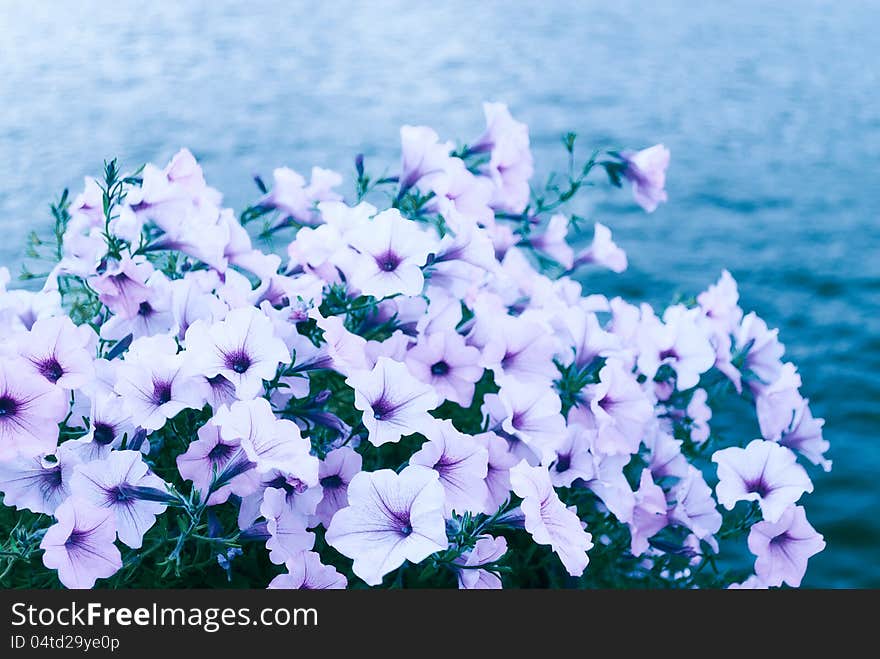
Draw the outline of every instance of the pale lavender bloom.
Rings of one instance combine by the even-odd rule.
[[[635,502],[634,496],[623,470],[631,458],[629,454],[608,455],[594,454],[595,474],[591,480],[585,482],[585,486],[597,496],[608,510],[612,514],[620,521],[626,523],[631,521]]]
[[[488,569],[480,569],[479,566],[488,565],[498,561],[507,551],[507,540],[503,537],[484,536],[479,538],[472,549],[462,554],[454,563],[463,567],[457,571],[459,589],[502,589],[502,582],[500,576]]]
[[[483,174],[489,177],[495,185],[495,191],[491,203],[494,209],[516,213],[522,212],[528,203],[530,196],[529,182],[534,170],[530,144],[528,126],[513,119],[504,103],[483,103],[487,126],[484,132],[468,150],[473,153],[490,152],[490,161],[483,169]]]
[[[739,325],[742,319],[743,313],[738,304],[739,296],[737,284],[729,271],[724,270],[717,283],[709,286],[707,290],[697,295],[697,301],[704,314],[718,334],[729,337]]]
[[[185,408],[201,408],[206,398],[206,383],[185,373],[183,367],[183,356],[178,354],[175,340],[169,336],[156,336],[136,339],[131,345],[125,359],[118,367],[118,377],[115,387],[116,393],[122,398],[125,408],[133,423],[148,430],[156,430],[162,427],[168,419],[172,418]]]
[[[185,452],[175,459],[181,477],[193,483],[193,488],[206,495],[214,480],[227,470],[238,466],[236,470],[247,471],[250,461],[242,448],[239,439],[226,440],[222,438],[219,427],[212,419],[197,431],[198,439],[190,443]],[[249,488],[241,489],[236,487],[237,481],[233,478],[230,482],[224,484],[213,492],[208,499],[208,505],[215,505],[225,502],[231,493],[246,494]]]
[[[489,180],[484,177],[476,176],[468,170],[464,162],[459,158],[449,157],[445,161],[442,173],[426,176],[418,186],[434,193],[434,197],[425,205],[425,210],[437,212],[451,225],[454,231],[461,229],[465,222],[471,223],[478,222],[484,225],[488,225],[494,222],[494,212],[489,205],[493,192],[493,186]]]
[[[595,313],[586,311],[578,306],[563,310],[558,314],[557,321],[562,347],[559,353],[560,362],[565,365],[573,365],[580,369],[587,367],[598,357],[605,357],[617,353],[622,349],[619,337],[602,329]]]
[[[533,248],[542,252],[558,263],[568,271],[574,266],[574,252],[566,240],[570,221],[563,214],[556,214],[551,217],[547,226],[543,233],[532,237],[529,241]]]
[[[222,408],[215,413],[214,422],[220,429],[222,439],[229,444],[238,441],[248,458],[261,474],[275,469],[287,475],[297,478],[308,486],[318,485],[318,459],[310,454],[311,446],[310,441],[302,436],[296,424],[289,420],[276,418],[268,401],[261,398],[250,401],[241,401],[234,403],[228,408]]]
[[[755,397],[755,406],[762,437],[769,440],[777,440],[791,428],[795,414],[806,404],[799,391],[802,381],[793,364],[785,362],[777,380],[760,389]]]
[[[333,567],[323,565],[319,554],[311,551],[304,551],[288,559],[285,564],[288,572],[274,577],[267,589],[303,589],[310,590],[333,589],[346,589],[348,580]]]
[[[200,320],[210,325],[224,318],[228,311],[227,306],[206,287],[206,283],[194,277],[186,277],[171,282],[171,308],[179,339],[184,339],[187,331],[195,322]]]
[[[70,482],[74,468],[79,462],[75,451],[70,451],[69,442],[59,446],[54,456],[18,457],[10,461],[0,462],[0,491],[3,495],[3,503],[7,506],[13,506],[19,510],[27,509],[33,512],[52,515],[57,507],[70,495]]]
[[[504,431],[520,439],[536,451],[544,463],[555,458],[555,451],[563,438],[565,427],[565,420],[561,413],[561,401],[555,391],[543,381],[526,384],[516,379],[505,378],[498,381],[500,388],[498,398],[503,406],[505,415],[501,425]]]
[[[474,513],[495,512],[488,506],[489,492],[485,480],[488,473],[488,451],[469,436],[459,432],[449,420],[436,420],[434,424],[421,432],[429,439],[409,459],[410,465],[421,465],[432,469],[438,473],[445,493],[445,512],[448,518],[454,512],[461,514],[468,512]]]
[[[112,316],[105,321],[100,330],[100,337],[106,340],[121,340],[130,335],[136,338],[172,333],[175,328],[175,322],[172,306],[170,282],[163,272],[157,271],[152,274],[146,283],[149,293],[148,298],[139,304],[135,313],[131,315],[119,314]]]
[[[662,322],[646,309],[643,312],[639,340],[640,353],[637,359],[639,370],[649,378],[654,378],[662,364],[670,366],[676,372],[676,388],[681,392],[697,385],[701,374],[709,370],[716,361],[715,351],[706,333],[699,323],[702,317],[698,309],[689,309],[681,305],[674,305],[665,311]]]
[[[146,283],[154,271],[152,265],[143,257],[132,258],[124,255],[119,261],[112,262],[104,273],[99,276],[89,280],[90,285],[99,295],[100,301],[110,309],[114,314],[129,318],[136,316],[142,303],[147,302],[153,294]]]
[[[628,261],[626,253],[613,241],[610,229],[597,221],[594,225],[594,235],[591,245],[576,255],[571,267],[575,268],[582,265],[592,263],[605,267],[616,273],[623,273],[628,268]]]
[[[136,550],[142,546],[143,536],[153,525],[157,516],[165,511],[166,504],[139,498],[133,488],[150,488],[165,492],[167,483],[151,472],[138,451],[113,451],[104,459],[78,465],[71,480],[70,488],[74,498],[87,501],[95,506],[108,509],[115,515],[115,525],[120,541]]]
[[[366,353],[367,341],[362,337],[349,331],[345,326],[343,318],[338,316],[323,317],[318,310],[312,310],[310,316],[314,318],[318,327],[322,330],[325,343],[323,347],[326,351],[333,369],[346,375],[358,370],[368,369],[375,365],[369,363]]]
[[[738,351],[747,351],[744,362],[743,370],[751,373],[757,379],[750,379],[748,382],[753,391],[759,391],[762,387],[777,381],[782,372],[783,366],[781,360],[785,348],[777,339],[778,329],[770,330],[764,321],[753,312],[745,316],[735,334],[735,346]],[[739,390],[739,382],[736,378],[734,382]]]
[[[346,446],[330,451],[319,465],[319,481],[323,492],[321,501],[317,505],[315,516],[322,525],[328,527],[335,513],[348,505],[348,487],[353,477],[362,470],[362,456],[351,448]]]
[[[18,330],[30,330],[35,322],[39,319],[62,315],[64,312],[62,308],[60,292],[51,288],[49,281],[40,291],[14,290],[6,291],[3,282],[4,272],[8,277],[8,269],[0,268],[0,326]]]
[[[758,501],[765,520],[775,523],[789,506],[797,502],[804,493],[813,491],[813,485],[804,468],[797,463],[796,455],[789,449],[774,442],[757,439],[749,443],[746,448],[732,447],[716,451],[711,458],[718,466],[719,483],[716,487],[717,500],[731,511],[738,501]]]
[[[520,461],[510,450],[508,441],[492,432],[487,432],[474,435],[473,440],[487,450],[488,456],[486,483],[489,494],[487,501],[487,507],[493,511],[497,510],[509,500],[510,488],[509,470]]]
[[[632,518],[628,523],[631,533],[631,553],[635,556],[639,556],[649,549],[649,539],[668,525],[666,496],[661,488],[655,484],[649,469],[643,469],[641,476],[639,489],[634,493],[635,501]]]
[[[596,466],[594,456],[589,452],[595,438],[595,430],[587,429],[581,426],[573,425],[566,429],[565,438],[556,450],[556,457],[549,470],[552,483],[556,487],[572,487],[578,479],[585,482],[593,480],[596,475]]]
[[[656,479],[667,477],[682,478],[687,474],[688,462],[681,450],[682,440],[677,440],[660,428],[658,423],[653,428],[649,428],[643,439],[649,453],[649,468]]]
[[[669,494],[670,503],[674,503],[669,513],[669,519],[688,528],[696,537],[709,543],[717,552],[717,543],[714,538],[714,534],[720,529],[723,520],[721,515],[718,511],[716,502],[712,495],[711,489],[706,483],[700,471],[692,465],[688,465],[688,473],[672,489]]]
[[[823,438],[822,430],[825,421],[821,418],[814,418],[809,407],[809,401],[805,399],[800,409],[796,412],[790,429],[783,433],[778,443],[799,453],[812,463],[820,466],[827,472],[831,470],[832,462],[824,457],[825,452],[829,449],[830,443]]]
[[[557,351],[557,345],[553,336],[544,326],[527,318],[504,316],[494,319],[495,333],[485,345],[483,349],[483,364],[494,371],[497,376],[516,378],[530,384],[536,384],[541,381],[549,382],[559,375],[552,358]]]
[[[698,444],[708,440],[710,433],[710,429],[709,422],[712,417],[712,409],[707,405],[708,395],[705,389],[696,389],[693,393],[691,399],[686,408],[686,413],[691,422],[690,436],[691,440]]]
[[[427,177],[433,178],[443,175],[450,159],[451,143],[440,143],[438,134],[430,127],[403,125],[400,130],[402,151],[401,170],[399,177],[399,186],[401,195],[415,185]]]
[[[793,587],[799,587],[807,567],[808,559],[824,550],[826,544],[823,537],[808,522],[803,508],[799,506],[791,506],[784,510],[776,522],[763,521],[753,525],[748,538],[749,549],[757,558],[755,564],[755,573],[767,586],[781,586],[783,582]]]
[[[98,508],[89,502],[70,497],[55,510],[56,523],[47,530],[39,546],[44,550],[43,562],[46,567],[57,570],[59,579],[65,587],[75,589],[88,589],[93,587],[97,579],[110,577],[122,567],[121,555],[114,543],[116,532],[113,511],[105,508]]]
[[[210,326],[200,321],[193,324],[186,333],[186,357],[192,370],[210,378],[222,376],[235,386],[237,398],[250,399],[259,395],[263,388],[263,380],[272,380],[280,363],[289,364],[291,360],[290,352],[282,340],[275,336],[272,323],[261,311],[253,307],[231,310],[224,320]]]
[[[764,590],[769,588],[757,575],[751,575],[743,581],[739,583],[732,583],[726,588],[736,590],[742,589],[745,590]]]
[[[66,417],[69,411],[68,396],[64,391],[41,376],[33,373],[22,359],[2,357],[0,361],[0,462],[10,460],[17,456],[30,457],[54,452],[59,434],[58,424]]]
[[[77,453],[82,461],[87,462],[97,459],[105,458],[113,449],[121,447],[123,440],[131,441],[137,431],[132,422],[121,397],[112,392],[97,391],[90,401],[88,432],[81,438],[68,442],[62,446],[70,445]],[[149,442],[144,441],[142,452],[148,452]]]
[[[436,236],[424,229],[419,223],[405,218],[395,209],[389,209],[378,214],[369,222],[351,231],[347,236],[349,244],[358,254],[350,265],[347,275],[351,285],[363,293],[380,299],[397,294],[415,296],[421,294],[424,284],[422,268],[426,263],[430,254],[436,252],[438,244]]]
[[[592,548],[591,535],[585,531],[576,513],[565,507],[554,490],[547,469],[542,467],[531,467],[524,461],[509,471],[513,492],[523,499],[521,506],[525,519],[525,527],[536,543],[550,546],[559,557],[569,574],[573,576],[581,576],[589,561],[587,551]]]
[[[399,474],[387,469],[373,472],[361,472],[352,479],[348,490],[349,506],[336,513],[325,536],[326,542],[346,556],[354,560],[353,571],[369,585],[380,585],[385,574],[399,567],[407,560],[416,564],[436,552],[448,548],[444,516],[444,492],[436,471],[419,466],[408,466]]]
[[[81,388],[90,382],[94,375],[94,362],[97,337],[93,329],[89,325],[76,326],[67,316],[62,316],[37,320],[29,333],[18,338],[18,352],[25,360],[30,369],[63,389],[70,390]]]
[[[582,414],[586,425],[597,430],[596,448],[598,452],[606,454],[633,453],[637,451],[646,427],[653,417],[653,406],[633,375],[626,372],[617,360],[609,360],[599,373],[599,383],[585,386],[583,396],[588,406],[582,404],[572,409],[576,416]]]
[[[273,170],[274,184],[272,190],[259,201],[261,205],[279,210],[283,219],[291,218],[300,224],[314,224],[318,218],[315,205],[323,201],[341,201],[341,196],[332,189],[342,183],[342,178],[338,173],[316,167],[312,168],[311,181],[308,185],[301,175],[287,167]]]
[[[434,421],[428,411],[437,406],[438,400],[433,388],[421,382],[412,376],[404,364],[381,356],[372,370],[352,372],[345,382],[355,390],[355,407],[363,412],[363,423],[367,430],[369,441],[376,446],[399,441],[402,436],[417,432]]]
[[[406,363],[409,370],[420,381],[432,386],[439,396],[468,408],[472,402],[476,383],[482,377],[484,370],[480,363],[480,351],[475,347],[466,345],[463,337],[456,333],[447,331],[421,335],[417,344],[406,352]]]
[[[670,158],[670,152],[665,146],[659,144],[637,152],[626,151],[620,154],[625,164],[624,177],[632,183],[633,195],[637,203],[648,213],[653,212],[661,202],[666,202],[668,197],[665,188],[666,171],[668,167]]]
[[[270,487],[264,490],[260,513],[267,521],[267,529],[270,536],[266,543],[266,547],[270,550],[269,558],[273,563],[281,564],[295,557],[302,552],[313,549],[315,537],[313,533],[307,530],[308,516],[288,503],[288,496],[284,489]]]

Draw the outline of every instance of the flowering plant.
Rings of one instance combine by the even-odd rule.
[[[275,169],[271,189],[257,178],[262,197],[238,217],[223,205],[190,152],[182,149],[163,170],[150,164],[124,176],[114,160],[73,199],[65,193],[53,207],[54,239],[32,238],[32,255],[52,258],[41,290],[8,290],[9,270],[0,270],[0,531],[0,581],[6,587],[179,586],[227,585],[276,588],[409,587],[703,587],[800,585],[809,558],[825,547],[798,502],[813,486],[802,461],[829,469],[821,419],[813,419],[794,365],[782,361],[783,347],[761,318],[741,312],[735,280],[726,272],[704,292],[661,311],[583,290],[574,278],[585,267],[624,271],[628,259],[605,225],[594,223],[592,242],[578,244],[581,218],[564,214],[565,205],[603,173],[613,186],[631,185],[636,202],[650,213],[664,200],[669,153],[661,144],[639,152],[597,151],[576,168],[575,136],[564,136],[568,172],[534,191],[528,129],[499,104],[485,104],[486,130],[469,145],[456,147],[426,127],[403,126],[401,163],[395,176],[373,177],[357,157],[354,198],[343,200],[339,174],[315,167],[309,181],[288,168]],[[722,413],[735,414],[738,422],[726,441],[709,424]],[[751,407],[758,418],[753,432],[746,418]]]

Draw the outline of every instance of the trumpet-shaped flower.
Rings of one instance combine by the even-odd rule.
[[[287,560],[285,564],[287,572],[277,576],[268,585],[268,589],[303,589],[308,590],[343,589],[347,588],[347,579],[333,567],[322,564],[320,555],[311,551],[303,551]]]
[[[823,537],[808,522],[803,508],[799,506],[791,506],[784,510],[776,522],[765,521],[755,524],[749,533],[748,542],[749,550],[756,556],[755,571],[758,578],[767,586],[781,586],[783,582],[793,587],[799,587],[806,570],[809,558],[824,550],[826,544]]]
[[[18,456],[31,457],[54,452],[58,440],[59,430],[58,424],[67,416],[69,409],[68,398],[64,391],[41,376],[34,373],[22,359],[2,357],[0,361],[0,463]]]

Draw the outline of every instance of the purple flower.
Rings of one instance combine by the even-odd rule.
[[[762,437],[769,440],[779,440],[783,433],[789,431],[793,422],[795,414],[806,404],[799,391],[801,379],[792,363],[785,363],[782,368],[779,377],[773,382],[761,388],[755,397],[755,406]]]
[[[562,440],[565,429],[565,420],[561,413],[561,401],[553,389],[544,380],[527,384],[518,380],[505,378],[499,381],[500,389],[497,397],[503,407],[504,417],[500,427],[507,433],[521,440],[536,452],[543,462],[552,460],[555,455],[555,450]],[[491,401],[490,395],[486,395],[486,402]]]
[[[753,391],[759,391],[764,387],[778,380],[782,372],[783,366],[781,360],[785,348],[777,339],[778,329],[770,330],[764,321],[752,312],[745,316],[735,334],[735,339],[734,343],[737,351],[746,352],[742,370],[753,376],[748,382]],[[739,382],[736,378],[734,382],[739,390]]]
[[[319,554],[309,551],[304,551],[292,557],[285,562],[287,572],[277,576],[268,584],[268,589],[305,589],[309,590],[332,589],[346,589],[348,580],[334,568],[330,566],[323,565]]]
[[[662,489],[654,483],[650,469],[643,469],[641,476],[639,489],[634,493],[635,501],[632,518],[628,523],[631,533],[631,553],[635,556],[640,556],[649,548],[649,539],[668,525],[666,497]]]
[[[797,463],[795,454],[789,449],[774,442],[757,439],[749,443],[746,448],[732,447],[714,452],[712,459],[718,466],[719,482],[715,489],[719,501],[730,511],[738,501],[758,501],[765,520],[775,523],[790,505],[794,504],[806,492],[812,492],[813,486],[804,468]]]
[[[422,335],[416,345],[409,349],[406,355],[406,364],[411,373],[422,382],[431,385],[439,396],[468,408],[472,402],[476,383],[482,377],[484,370],[479,364],[480,352],[477,348],[466,345],[463,337],[456,333],[447,331]]]
[[[113,449],[121,447],[123,440],[131,441],[136,432],[136,427],[132,424],[121,397],[111,392],[107,393],[98,391],[92,398],[90,405],[88,432],[83,437],[63,445],[70,445],[76,451],[82,461],[87,462],[97,459],[105,458]],[[143,451],[148,453],[149,443],[145,441]]]
[[[148,430],[156,430],[162,427],[168,419],[172,418],[185,408],[201,408],[206,398],[205,383],[185,373],[183,369],[183,357],[177,353],[176,343],[171,336],[157,336],[136,339],[131,345],[125,359],[119,366],[115,392],[123,398],[124,406],[133,423]]]
[[[488,451],[468,436],[458,431],[449,420],[438,420],[430,427],[422,431],[429,439],[409,460],[410,465],[421,465],[432,469],[438,473],[445,493],[445,512],[448,517],[454,512],[461,514],[468,512],[474,513],[495,512],[488,507],[489,493],[486,481],[488,470]]]
[[[534,171],[533,160],[531,153],[528,126],[513,119],[504,103],[484,103],[483,107],[486,120],[486,129],[468,150],[472,153],[490,152],[490,161],[482,169],[482,173],[491,179],[495,187],[491,202],[492,208],[513,213],[521,213],[528,203],[530,196],[529,181]]]
[[[230,311],[224,320],[209,326],[202,322],[196,322],[188,330],[186,336],[186,356],[192,370],[208,378],[221,376],[234,385],[237,397],[242,400],[254,398],[260,394],[263,388],[263,380],[272,380],[280,363],[289,364],[291,360],[290,352],[282,340],[275,336],[272,323],[261,311],[253,307],[247,307]]]
[[[267,527],[270,537],[265,543],[270,552],[269,556],[272,563],[281,564],[295,557],[302,552],[313,549],[315,537],[313,533],[307,530],[307,515],[288,503],[288,496],[284,489],[270,487],[265,490],[260,508],[260,513],[267,521]]]
[[[68,396],[64,391],[41,376],[35,374],[22,359],[3,357],[0,361],[0,462],[11,460],[16,456],[29,457],[55,452],[59,433],[58,424],[67,416],[69,409]]]
[[[72,495],[77,499],[87,501],[96,507],[109,509],[115,516],[115,525],[120,541],[135,550],[142,546],[143,536],[155,523],[156,516],[165,511],[167,505],[139,498],[132,488],[151,488],[165,492],[167,487],[163,480],[151,472],[139,451],[112,451],[106,458],[77,466],[70,485]]]
[[[574,268],[586,264],[593,263],[607,268],[616,273],[624,272],[628,266],[627,256],[624,250],[619,247],[614,243],[610,229],[597,221],[594,225],[594,235],[591,245],[579,253],[574,259],[572,266]]]
[[[416,564],[438,551],[445,550],[448,546],[444,517],[444,492],[436,471],[419,466],[408,466],[399,474],[387,469],[373,472],[361,472],[353,478],[348,488],[349,506],[336,513],[325,536],[328,543],[344,555],[354,560],[353,571],[369,585],[380,585],[385,574],[399,567],[407,560]]]
[[[494,319],[496,330],[483,349],[483,361],[485,366],[493,370],[497,377],[515,378],[533,385],[541,381],[549,382],[559,375],[552,358],[557,351],[556,342],[545,326],[523,317],[504,317]]]
[[[649,467],[657,480],[667,477],[682,478],[687,474],[688,462],[681,450],[683,440],[677,440],[660,428],[658,423],[654,428],[648,430],[643,440],[649,452]]]
[[[602,329],[595,313],[587,312],[578,307],[561,310],[557,317],[558,329],[563,347],[558,356],[560,362],[565,365],[574,365],[579,369],[583,369],[588,366],[598,357],[607,357],[621,350],[620,338]]]
[[[424,229],[419,223],[405,218],[395,209],[389,209],[378,214],[369,222],[351,231],[347,237],[350,245],[357,253],[346,273],[351,285],[363,293],[380,299],[397,294],[415,296],[421,294],[424,284],[424,276],[421,268],[427,261],[429,254],[436,252],[438,244],[436,237]]]
[[[348,505],[348,487],[353,477],[362,470],[362,458],[359,453],[348,447],[342,447],[329,452],[319,466],[319,481],[323,492],[322,499],[318,504],[315,513],[317,520],[327,528],[335,513]]]
[[[485,479],[489,494],[487,502],[487,508],[493,511],[497,510],[509,500],[510,488],[509,470],[520,461],[510,450],[508,442],[503,438],[492,432],[486,432],[472,436],[474,441],[485,448],[488,454],[487,475]]]
[[[601,453],[607,454],[634,453],[638,450],[645,428],[653,416],[653,408],[648,398],[633,376],[625,371],[621,364],[615,360],[609,360],[599,373],[599,380],[597,384],[587,385],[583,394],[590,407],[580,405],[571,411],[579,410],[584,413],[586,422],[597,430],[596,449]]]
[[[133,318],[138,314],[141,304],[148,301],[153,294],[146,283],[153,271],[152,265],[143,257],[132,258],[125,256],[119,261],[113,262],[101,276],[90,279],[90,285],[99,295],[99,300],[115,314],[128,318]]]
[[[345,382],[355,390],[355,407],[363,412],[363,423],[368,432],[368,440],[376,446],[400,440],[401,436],[418,432],[434,421],[427,411],[437,406],[437,397],[432,388],[413,377],[404,364],[381,356],[372,370],[352,372]]]
[[[712,495],[711,489],[706,483],[701,472],[692,465],[688,465],[687,474],[676,483],[669,494],[669,500],[674,503],[669,513],[669,520],[687,527],[698,539],[709,542],[717,552],[717,544],[712,536],[719,531],[723,521],[721,514],[717,511],[717,504]]]
[[[286,167],[273,170],[274,184],[272,190],[259,201],[261,205],[281,211],[282,219],[291,218],[301,224],[315,224],[317,214],[314,210],[316,203],[323,201],[339,201],[342,197],[331,189],[342,183],[342,177],[336,172],[316,167],[312,169],[311,182],[307,185],[305,180],[301,175]]]
[[[502,582],[500,576],[489,569],[481,569],[480,566],[488,565],[498,561],[507,551],[507,540],[503,537],[484,536],[478,539],[473,548],[463,553],[454,563],[463,567],[457,570],[459,589],[502,589]]]
[[[824,423],[824,419],[813,417],[807,400],[805,399],[800,407],[795,413],[794,418],[789,429],[781,435],[779,443],[799,453],[812,463],[820,466],[827,472],[831,470],[832,462],[823,456],[830,446],[828,441],[824,440],[822,430]]]
[[[529,241],[531,247],[547,255],[568,271],[574,266],[574,254],[566,239],[568,233],[569,221],[563,214],[554,214],[550,219],[543,233],[532,237]]]
[[[667,202],[667,194],[665,190],[665,180],[670,158],[670,152],[665,146],[659,144],[637,152],[628,151],[620,154],[625,164],[624,177],[632,183],[633,195],[637,203],[648,213],[653,212],[661,202]]]
[[[78,389],[89,383],[94,376],[94,368],[93,364],[97,339],[94,331],[89,325],[77,326],[66,316],[37,320],[29,333],[19,339],[19,354],[23,357],[34,372],[42,376],[52,383],[66,390]]]
[[[803,508],[799,506],[790,506],[783,511],[776,522],[765,521],[757,523],[752,527],[748,539],[749,550],[757,557],[755,564],[755,573],[767,586],[781,586],[783,582],[793,587],[799,587],[807,568],[808,558],[824,550],[826,544],[823,537],[808,522]]]
[[[276,418],[268,401],[263,398],[233,403],[231,407],[218,409],[213,422],[219,426],[222,439],[227,443],[239,442],[246,455],[260,473],[265,473],[274,469],[293,477],[310,486],[318,484],[318,459],[310,454],[311,444],[309,440],[302,437],[299,429],[293,421]]]
[[[176,462],[181,477],[192,482],[194,489],[206,494],[217,476],[219,477],[228,469],[240,464],[240,469],[247,470],[246,464],[252,464],[243,450],[239,439],[226,440],[221,437],[220,428],[212,420],[198,430],[198,439],[190,443],[185,452],[177,457]],[[247,494],[247,488],[241,490],[237,489],[235,479],[231,479],[230,483],[225,483],[214,491],[208,499],[209,505],[216,505],[225,502],[231,493]]]
[[[98,578],[109,578],[122,567],[121,555],[114,543],[116,536],[113,511],[105,508],[99,508],[86,501],[69,498],[55,510],[56,523],[47,530],[39,546],[44,550],[43,562],[46,567],[57,570],[61,583],[68,588],[79,589],[92,588]]]
[[[18,510],[27,509],[36,513],[53,514],[55,510],[70,494],[70,482],[74,468],[79,462],[75,451],[69,450],[70,442],[60,445],[55,456],[49,460],[46,456],[19,457],[7,462],[0,462],[0,490],[3,494],[3,503],[7,506],[15,506]]]
[[[422,182],[427,177],[436,177],[443,174],[450,159],[449,154],[453,145],[449,143],[440,143],[438,134],[430,127],[403,125],[400,131],[402,151],[401,170],[399,177],[400,196],[417,183]]]
[[[602,502],[607,509],[621,522],[627,523],[632,520],[633,511],[635,504],[634,494],[631,489],[623,470],[630,460],[630,456],[625,454],[613,455],[593,454],[595,475],[591,479],[585,482],[585,486],[593,492]]]
[[[591,481],[596,475],[595,457],[589,452],[595,438],[595,431],[575,425],[567,428],[565,438],[556,450],[556,457],[549,470],[552,483],[556,487],[571,487],[579,479],[585,482]]]
[[[585,531],[576,513],[565,507],[553,488],[548,471],[541,467],[531,467],[524,461],[509,471],[513,492],[523,499],[521,509],[525,517],[525,527],[537,544],[550,545],[557,554],[570,575],[581,576],[589,561],[587,551],[592,548],[591,535]]]

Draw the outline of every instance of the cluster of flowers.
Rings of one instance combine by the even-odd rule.
[[[397,176],[372,179],[357,158],[356,199],[346,203],[337,191],[341,176],[315,167],[309,182],[291,169],[276,169],[271,189],[257,178],[263,197],[239,217],[223,206],[191,153],[182,149],[164,169],[148,165],[125,177],[111,161],[101,180],[87,179],[83,193],[54,205],[56,244],[34,239],[35,248],[53,248],[56,261],[40,291],[8,290],[9,272],[0,272],[0,480],[9,529],[2,548],[6,583],[87,588],[104,578],[112,585],[207,584],[216,575],[244,585],[275,588],[337,588],[369,585],[486,588],[541,586],[799,586],[810,558],[825,546],[797,502],[813,485],[798,457],[827,469],[821,419],[813,419],[794,365],[782,361],[783,347],[761,318],[739,309],[736,283],[728,273],[693,300],[662,311],[584,292],[573,276],[586,266],[623,271],[628,260],[605,226],[595,223],[592,242],[575,250],[568,242],[578,219],[559,212],[597,170],[614,185],[631,184],[636,202],[650,213],[663,201],[668,152],[661,144],[639,152],[597,152],[576,170],[573,134],[562,140],[571,160],[567,177],[534,194],[528,130],[500,104],[485,104],[487,128],[471,145],[456,148],[427,127],[402,127],[402,158]],[[761,437],[756,440],[744,420],[736,439],[725,446],[708,425],[722,395],[754,405]],[[756,558],[725,572],[716,566],[720,543],[739,540]]]

